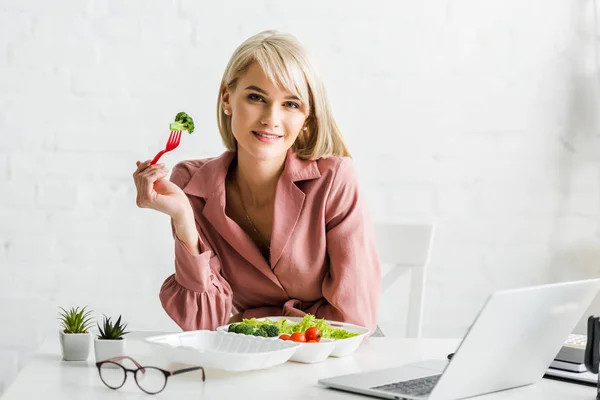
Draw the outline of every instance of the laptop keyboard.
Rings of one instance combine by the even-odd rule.
[[[429,394],[439,379],[441,375],[436,375],[428,377],[392,383],[370,388],[372,389],[386,391],[401,394],[420,396]]]

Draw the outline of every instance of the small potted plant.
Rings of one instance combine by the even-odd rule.
[[[102,326],[98,323],[99,335],[94,339],[94,344],[96,361],[102,361],[111,358],[125,355],[125,340],[124,335],[130,333],[125,331],[127,324],[121,322],[121,316],[113,323],[110,318],[105,315]]]
[[[91,311],[86,311],[86,306],[81,309],[78,307],[72,308],[68,311],[61,307],[60,318],[62,328],[59,333],[60,337],[61,348],[63,359],[67,361],[86,361],[90,352],[92,335],[89,331],[92,323]]]

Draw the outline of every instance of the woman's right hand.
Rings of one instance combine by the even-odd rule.
[[[133,178],[136,186],[137,192],[136,203],[138,207],[154,209],[170,216],[174,219],[184,215],[191,209],[189,201],[182,189],[172,182],[164,178],[168,175],[168,171],[163,164],[150,165],[150,159],[144,162],[136,161],[137,168],[133,174]]]

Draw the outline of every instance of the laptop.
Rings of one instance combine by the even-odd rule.
[[[426,360],[394,368],[345,375],[319,380],[320,384],[330,388],[387,399],[424,400],[449,400],[466,398],[532,384],[540,380],[567,338],[600,289],[600,279],[556,283],[494,292],[486,301],[451,360]]]

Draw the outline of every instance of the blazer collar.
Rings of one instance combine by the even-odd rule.
[[[236,156],[236,152],[232,151],[227,151],[218,157],[213,158],[205,162],[193,175],[188,183],[183,189],[185,193],[198,197],[207,198],[223,189],[225,180],[231,163]],[[295,151],[290,148],[287,154],[284,169],[280,179],[282,179],[294,182],[319,178],[321,175],[315,160],[304,160],[299,158]]]

